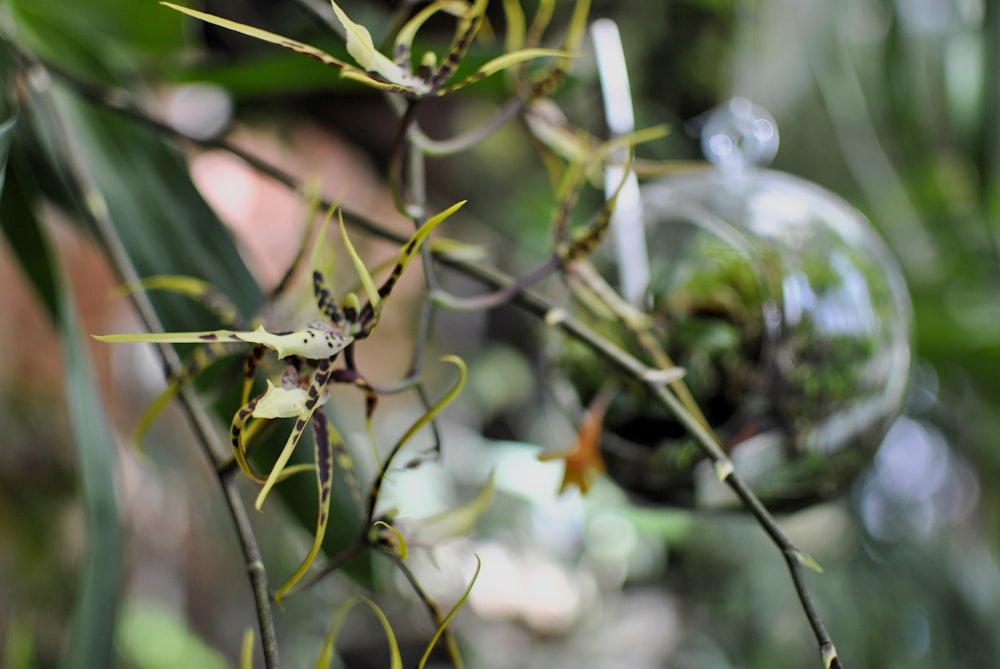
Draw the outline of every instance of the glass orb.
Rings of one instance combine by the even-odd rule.
[[[730,171],[769,164],[776,154],[779,146],[779,136],[775,120],[765,109],[752,103],[745,98],[737,97],[709,112],[701,133],[702,151],[707,159],[720,169]]]
[[[907,387],[910,358],[910,304],[901,272],[868,221],[841,198],[811,183],[779,172],[761,169],[729,170],[710,168],[645,186],[641,195],[652,268],[647,307],[658,338],[676,365],[686,369],[685,382],[732,458],[738,472],[771,508],[795,508],[838,493],[867,465],[901,407]],[[677,420],[634,386],[619,392],[606,417],[602,451],[609,475],[626,489],[652,502],[710,507],[733,505],[737,502]],[[584,400],[594,395],[602,380],[579,366],[579,359],[568,368]],[[605,323],[604,333],[629,342],[627,334],[611,332]]]

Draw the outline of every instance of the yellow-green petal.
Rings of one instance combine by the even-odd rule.
[[[418,94],[424,93],[428,88],[426,83],[403,69],[389,58],[376,49],[370,34],[365,27],[351,20],[336,2],[330,2],[338,20],[344,28],[346,33],[346,45],[348,52],[363,69],[378,74],[389,82],[403,86]]]
[[[267,388],[264,394],[258,401],[251,415],[256,418],[270,419],[296,417],[300,416],[306,412],[305,405],[309,395],[306,390],[302,388],[287,389],[275,386],[270,380],[266,380]]]

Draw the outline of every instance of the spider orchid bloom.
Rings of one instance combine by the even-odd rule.
[[[242,398],[244,404],[233,417],[231,439],[240,468],[252,479],[263,485],[255,504],[259,510],[273,485],[287,476],[283,469],[316,409],[325,400],[327,384],[336,381],[358,383],[360,378],[356,373],[333,369],[333,363],[343,349],[370,334],[379,321],[384,302],[431,232],[444,220],[464,205],[466,201],[461,201],[427,220],[402,247],[389,277],[381,287],[377,287],[371,275],[351,243],[341,215],[339,221],[345,247],[358,274],[369,303],[362,309],[356,296],[348,295],[342,309],[332,297],[322,274],[318,269],[321,243],[333,211],[332,207],[324,222],[313,249],[313,286],[319,309],[327,320],[288,333],[273,333],[260,326],[251,331],[216,330],[210,331],[93,335],[96,340],[108,343],[253,343],[261,353],[264,348],[273,350],[279,359],[296,358],[313,362],[315,369],[312,374],[278,386],[272,384],[268,392],[249,401],[249,394],[261,355],[252,355],[248,358]],[[260,403],[289,412],[289,397],[302,398],[292,389],[307,385],[303,408],[287,416],[297,418],[295,426],[269,476],[263,479],[247,464],[243,428]]]
[[[554,49],[534,48],[519,49],[492,59],[463,80],[445,88],[484,21],[487,0],[476,0],[472,3],[461,0],[437,0],[420,11],[404,25],[397,35],[394,46],[394,57],[390,58],[376,49],[369,31],[363,26],[351,20],[337,4],[331,0],[333,10],[346,35],[346,49],[357,65],[347,63],[313,46],[264,30],[168,2],[160,3],[170,8],[206,22],[301,53],[340,71],[342,77],[360,82],[370,87],[416,98],[439,96],[466,86],[521,62],[542,57],[568,57],[566,52]],[[458,24],[452,44],[441,64],[436,64],[437,58],[433,52],[424,53],[418,73],[413,72],[411,61],[412,42],[417,32],[429,18],[441,12],[458,17]]]

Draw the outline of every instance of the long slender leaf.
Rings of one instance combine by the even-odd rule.
[[[244,317],[249,317],[261,302],[261,293],[242,261],[233,240],[193,185],[183,156],[163,142],[155,133],[68,94],[58,93],[54,98],[80,153],[79,162],[87,165],[92,179],[107,201],[111,217],[129,254],[141,275],[179,274],[203,279],[231,298]],[[153,298],[166,328],[177,331],[204,329],[204,310],[192,308],[191,303],[174,295],[156,294]],[[40,132],[47,131],[42,119]],[[61,157],[57,154],[51,158],[57,162]]]
[[[58,323],[64,358],[67,401],[87,530],[87,545],[74,614],[69,646],[63,662],[64,669],[83,669],[112,666],[114,629],[123,578],[123,539],[115,493],[115,474],[118,464],[109,419],[100,400],[100,394],[84,339],[77,320],[76,309],[67,290],[63,289]]]
[[[11,35],[19,45],[76,72],[107,81],[115,80],[114,73],[131,73],[162,61],[163,57],[183,45],[183,21],[179,15],[165,11],[157,4],[148,0],[89,0],[85,3],[69,3],[64,0],[8,0],[0,8],[6,15],[5,29],[12,27]]]
[[[32,210],[30,193],[37,190],[32,183],[31,174],[27,167],[22,142],[17,142],[16,137],[25,135],[25,125],[17,123],[17,115],[5,94],[11,84],[12,55],[6,45],[0,45],[0,87],[0,102],[5,120],[0,123],[0,211],[0,230],[6,237],[14,254],[53,322],[57,318],[58,306],[58,294],[50,251],[42,236],[40,228]],[[8,171],[8,163],[14,164]]]
[[[7,160],[12,143],[17,120],[16,116],[12,116],[0,125],[0,189],[4,188]]]
[[[71,293],[59,279],[48,240],[31,206],[38,195],[25,162],[18,159],[12,163],[25,170],[12,170],[0,204],[0,225],[59,333],[64,361],[66,397],[81,499],[87,529],[85,554],[79,581],[68,649],[63,662],[66,669],[112,666],[114,629],[123,578],[123,540],[114,488],[117,465],[114,443],[89,356],[79,325]],[[13,120],[0,125],[1,160],[5,163],[13,135]]]
[[[4,188],[0,202],[0,227],[22,269],[52,321],[56,321],[58,310],[58,289],[56,285],[51,254],[42,234],[31,205],[32,194],[38,190],[33,184],[30,172],[23,163],[19,145],[15,144],[6,176]]]

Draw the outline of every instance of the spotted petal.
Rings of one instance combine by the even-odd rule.
[[[333,329],[318,327],[310,327],[284,334],[270,333],[261,326],[252,331],[240,331],[222,330],[208,331],[93,335],[94,339],[108,343],[189,343],[202,344],[208,342],[235,343],[251,343],[260,344],[275,351],[279,358],[297,356],[312,360],[321,360],[333,357],[351,343],[353,338]]]
[[[300,565],[288,580],[276,593],[275,598],[279,605],[282,597],[287,594],[306,573],[321,549],[330,513],[330,505],[333,470],[333,443],[342,447],[342,441],[338,433],[332,428],[323,411],[312,414],[312,422],[314,435],[318,507],[317,512],[317,522],[312,544],[306,556]]]

